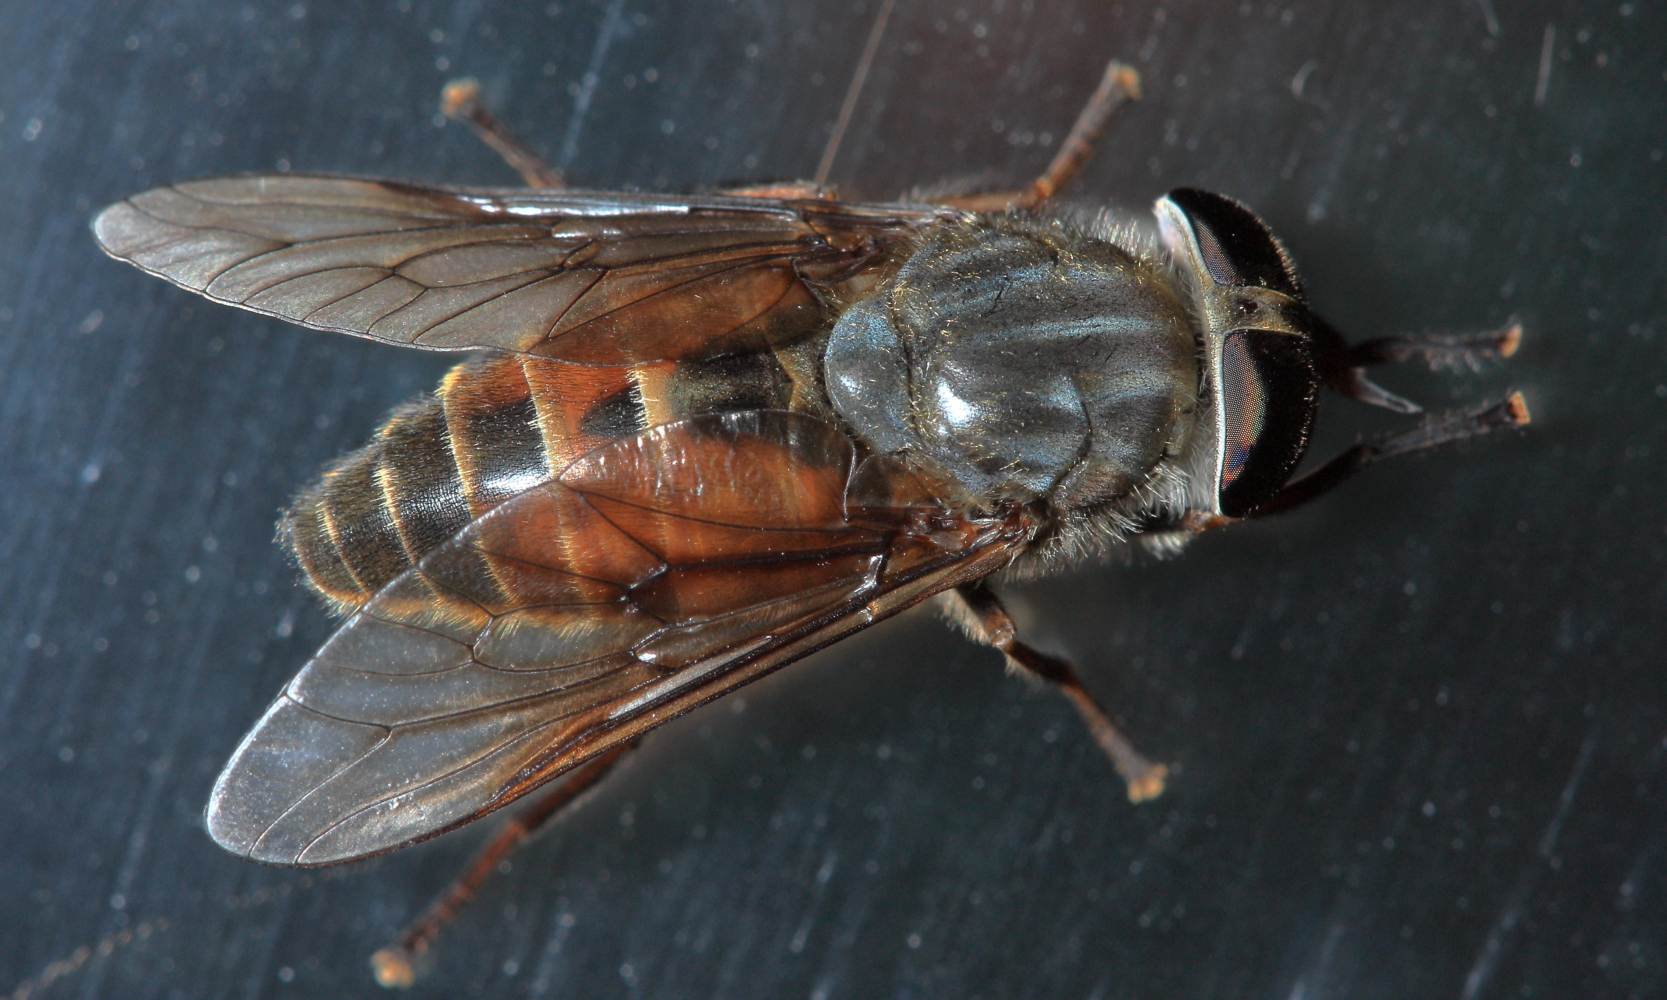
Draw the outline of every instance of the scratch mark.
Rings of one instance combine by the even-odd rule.
[[[559,165],[564,171],[577,154],[577,139],[587,115],[600,77],[600,71],[613,41],[620,32],[623,0],[613,0],[606,12],[585,73],[580,82],[580,90],[574,101],[573,110],[562,140]]]
[[[1547,93],[1554,49],[1556,32],[1554,24],[1548,23],[1545,29],[1539,63],[1537,80],[1535,88],[1534,105],[1539,108],[1544,105]]]
[[[1484,17],[1486,27],[1490,36],[1498,37],[1500,33],[1500,25],[1493,7],[1491,0],[1477,0],[1478,4]]]
[[[815,877],[817,885],[809,905],[789,945],[789,951],[794,954],[800,954],[806,945],[827,885],[837,868],[839,858],[837,852],[830,850],[825,855]]]
[[[1308,979],[1312,975],[1322,983],[1328,978],[1329,970],[1333,963],[1338,945],[1347,929],[1341,921],[1334,921],[1322,946],[1314,968],[1297,980],[1287,1000],[1309,1000]]]
[[[1539,859],[1524,871],[1484,944],[1467,978],[1461,1000],[1474,1000],[1488,984],[1508,941],[1526,908],[1529,899],[1537,885],[1546,862],[1551,858],[1563,824],[1592,758],[1597,737],[1594,730],[1583,742],[1570,776],[1562,791],[1558,808],[1541,838],[1536,852]]]
[[[577,921],[572,911],[567,908],[565,901],[558,899],[557,906],[558,913],[554,921],[554,931],[548,938],[528,994],[534,997],[544,997],[549,991],[557,971],[556,965],[573,927]]]
[[[1294,96],[1299,100],[1304,100],[1304,88],[1309,77],[1320,65],[1317,59],[1308,59],[1299,69],[1290,82],[1290,88]]]

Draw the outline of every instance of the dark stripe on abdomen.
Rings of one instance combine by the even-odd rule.
[[[457,533],[471,521],[471,514],[449,440],[445,412],[436,400],[430,399],[395,415],[378,435],[383,446],[378,465],[379,480],[408,558],[416,560]]]
[[[339,610],[348,611],[362,603],[374,590],[410,565],[410,559],[376,474],[385,444],[380,438],[335,462],[320,480],[298,497],[280,521],[280,535],[307,576],[309,583]],[[439,405],[431,400],[428,405],[437,410]]]
[[[536,408],[518,357],[502,354],[453,369],[443,381],[441,393],[453,456],[461,478],[463,495],[473,517],[479,517],[514,496],[551,478]]]
[[[634,366],[585,366],[526,356],[494,355],[461,364],[446,375],[436,396],[426,397],[396,411],[369,444],[334,463],[319,481],[299,496],[280,522],[280,534],[313,587],[340,611],[351,611],[429,552],[508,499],[554,477],[574,459],[613,438],[640,433],[650,421],[661,422],[732,409],[788,409],[804,394],[774,356],[767,354],[672,365],[663,362]],[[653,406],[642,398],[642,383],[655,386]]]
[[[511,356],[499,356],[458,366],[444,380],[438,397],[425,398],[396,412],[370,444],[336,462],[317,483],[298,497],[280,524],[280,532],[312,586],[341,611],[351,610],[478,517],[517,493],[550,478],[536,412],[519,365]]]

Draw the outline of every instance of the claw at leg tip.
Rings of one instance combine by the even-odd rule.
[[[1128,781],[1128,796],[1130,801],[1137,804],[1154,799],[1163,793],[1169,772],[1165,765],[1154,765],[1140,775]]]
[[[375,978],[380,986],[392,989],[403,989],[411,987],[415,980],[415,970],[407,955],[397,949],[389,948],[377,951],[370,960]]]
[[[1141,98],[1141,83],[1139,73],[1132,67],[1118,63],[1116,67],[1116,75],[1120,88],[1132,99],[1137,100]]]
[[[470,76],[448,82],[442,89],[440,104],[441,113],[450,118],[457,118],[464,106],[479,99],[480,87],[478,81]]]
[[[1520,322],[1514,322],[1500,332],[1497,344],[1498,354],[1503,358],[1509,358],[1515,353],[1520,345],[1522,333],[1522,326]]]

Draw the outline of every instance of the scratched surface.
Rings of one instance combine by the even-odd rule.
[[[919,616],[875,630],[662,730],[598,796],[516,859],[444,940],[420,996],[747,997],[1641,997],[1667,994],[1667,730],[1662,613],[1667,610],[1667,364],[1667,14],[1646,3],[1266,4],[998,0],[898,5],[832,176],[874,196],[949,176],[1026,177],[1043,163],[1111,54],[1141,69],[1148,97],[1119,120],[1072,193],[1139,211],[1170,185],[1203,184],[1249,201],[1289,241],[1321,309],[1355,336],[1526,320],[1529,339],[1510,368],[1446,376],[1410,369],[1385,374],[1388,386],[1440,408],[1522,387],[1540,420],[1530,433],[1375,468],[1311,509],[1203,541],[1177,563],[1091,569],[1008,592],[1036,642],[1071,654],[1148,750],[1182,769],[1163,800],[1134,809],[1061,700],[1002,675],[995,659]],[[514,177],[461,130],[431,120],[441,82],[476,74],[491,105],[580,183],[653,188],[811,174],[873,19],[873,4],[641,0],[335,4],[6,0],[0,17],[0,580],[0,990],[37,997],[373,997],[365,957],[446,882],[488,830],[472,829],[375,862],[303,875],[235,860],[207,840],[201,812],[214,776],[244,730],[330,628],[270,542],[276,509],[328,459],[362,441],[386,409],[432,385],[445,360],[297,329],[202,302],[97,254],[85,226],[95,208],[135,190],[188,175],[289,168],[505,184]],[[1320,451],[1398,423],[1329,401]]]

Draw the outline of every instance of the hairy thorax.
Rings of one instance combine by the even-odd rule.
[[[1161,270],[1165,264],[1054,222],[1001,215],[934,232],[875,294],[844,311],[834,328],[823,363],[832,406],[875,452],[897,452],[955,494],[951,502],[972,510],[1010,503],[1041,505],[1048,519],[1063,519],[1119,503],[1153,478],[1163,461],[1185,450],[1198,400],[1198,351],[1187,308]]]

